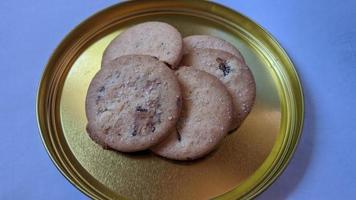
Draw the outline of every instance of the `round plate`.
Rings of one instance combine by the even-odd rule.
[[[211,198],[224,199],[253,198],[271,184],[287,165],[296,147],[303,122],[303,99],[301,86],[292,63],[282,48],[265,30],[246,17],[230,9],[211,2],[190,1],[133,1],[117,4],[94,15],[75,28],[62,42],[52,55],[45,70],[39,87],[37,103],[37,116],[43,142],[52,160],[65,177],[85,194],[95,199],[206,199]],[[226,138],[220,148],[204,159],[188,162],[177,162],[164,159],[147,152],[135,154],[126,154],[102,149],[89,138],[85,130],[86,122],[84,101],[90,81],[99,69],[103,51],[110,41],[128,27],[138,23],[152,20],[167,22],[174,26],[185,36],[196,34],[206,34],[220,37],[230,42],[240,49],[255,77],[257,86],[256,102],[251,113],[241,127]]]

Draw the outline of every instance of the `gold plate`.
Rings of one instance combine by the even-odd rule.
[[[52,55],[43,74],[38,93],[37,106],[38,122],[43,142],[52,160],[65,177],[85,194],[95,199],[207,199],[211,198],[224,199],[252,198],[260,193],[275,180],[287,165],[297,145],[302,125],[304,108],[302,90],[297,74],[288,56],[276,41],[258,25],[246,17],[230,9],[214,3],[205,1],[148,1],[124,2],[103,10],[81,23],[66,37]],[[89,139],[85,130],[86,122],[84,102],[89,83],[99,69],[103,50],[113,38],[127,28],[135,24],[153,20],[167,22],[179,29],[183,36],[195,34],[205,34],[218,36],[232,43],[240,49],[255,76],[257,87],[256,103],[251,113],[238,131],[228,136],[218,150],[204,159],[188,162],[176,162],[163,159],[146,152],[138,154],[125,154],[104,150]]]

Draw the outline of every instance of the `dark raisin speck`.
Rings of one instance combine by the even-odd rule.
[[[154,56],[152,56],[154,59],[159,60],[158,57]]]
[[[109,110],[105,107],[106,108],[100,108],[99,107],[98,112],[101,113],[108,111]]]
[[[144,108],[140,107],[142,106],[137,106],[136,109],[137,112],[147,112],[148,110]]]
[[[137,134],[137,130],[135,130],[132,132],[132,136],[136,136]]]
[[[153,133],[156,129],[154,125],[156,125],[151,121],[147,124],[147,128],[148,126],[150,128],[152,133]],[[151,118],[151,120],[152,120],[152,119]]]
[[[176,103],[177,106],[180,107],[181,107],[181,99],[182,98],[178,97]]]
[[[222,59],[223,58],[218,58],[220,57],[216,58],[217,63],[219,64],[218,67],[221,71],[222,70],[224,76],[228,75],[231,71],[231,68],[228,64],[227,66],[227,61]]]
[[[176,127],[177,137],[178,141],[181,142],[181,136],[177,128]]]
[[[172,65],[165,61],[164,62],[170,69],[172,66]]]
[[[105,87],[103,86],[101,87],[100,87],[98,91],[100,92],[104,92],[105,91]]]
[[[136,136],[137,134],[137,130],[138,128],[136,123],[135,122],[132,133],[131,134],[132,136]]]

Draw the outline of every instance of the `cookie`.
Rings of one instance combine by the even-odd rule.
[[[126,55],[118,58],[109,63],[106,63],[95,76],[90,84],[86,99],[87,131],[90,137],[96,142],[105,148],[109,148],[124,152],[130,152],[144,150],[156,144],[166,137],[175,126],[179,116],[181,104],[181,95],[179,83],[173,71],[166,66],[165,64],[150,56],[142,55]]]
[[[182,56],[182,51],[183,47],[181,34],[172,26],[166,23],[160,22],[146,22],[134,26],[128,29],[116,37],[108,46],[104,52],[102,60],[102,66],[106,66],[109,62],[120,56],[125,55],[149,55],[155,57],[164,62],[173,69],[177,67]]]
[[[251,110],[254,104],[256,93],[256,87],[253,75],[247,65],[235,56],[229,53],[220,50],[212,49],[194,49],[188,54],[184,54],[182,61],[182,65],[188,65],[200,70],[202,70],[211,74],[218,78],[226,87],[230,93],[232,97],[235,110],[234,115],[234,123],[232,123],[231,129],[234,129],[240,126]]]
[[[244,62],[245,62],[243,57],[239,50],[234,46],[228,42],[222,39],[213,36],[207,35],[194,35],[186,37],[183,40],[183,53],[185,54],[190,52],[191,50],[199,48],[206,48],[222,50],[230,53],[234,55],[239,59]]]
[[[182,111],[181,116],[177,124],[176,128],[168,138],[151,149],[155,153],[166,158],[178,160],[190,160],[200,158],[214,150],[227,133],[231,124],[232,116],[232,99],[224,85],[215,77],[203,71],[188,67],[181,67],[176,73],[182,90],[183,100]]]

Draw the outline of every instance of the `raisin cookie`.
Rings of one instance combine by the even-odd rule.
[[[130,152],[144,150],[156,144],[169,135],[171,129],[175,127],[177,121],[180,113],[181,101],[181,95],[179,83],[173,71],[168,68],[165,64],[150,56],[140,55],[126,55],[118,58],[109,63],[105,63],[101,69],[95,76],[90,84],[86,99],[87,131],[90,137],[96,142],[105,148],[109,148],[124,152]]]
[[[207,35],[194,35],[186,37],[183,40],[183,52],[184,54],[188,53],[192,50],[194,49],[205,48],[221,50],[228,52],[234,55],[239,59],[244,62],[245,62],[243,57],[239,50],[234,46],[230,43],[222,39],[213,36]]]
[[[234,115],[234,123],[232,123],[231,129],[238,128],[244,120],[248,115],[252,108],[254,104],[256,93],[256,87],[254,78],[252,73],[246,64],[239,59],[235,56],[229,53],[220,50],[212,49],[194,49],[188,54],[184,54],[182,61],[182,65],[188,65],[200,70],[202,70],[211,74],[218,78],[226,86],[232,97],[235,110]]]
[[[173,130],[171,135],[156,146],[150,149],[155,153],[163,157],[176,160],[190,160],[200,158],[214,150],[227,133],[231,124],[232,116],[232,102],[231,97],[223,84],[215,77],[203,71],[188,67],[181,67],[176,73],[179,82],[181,86],[183,98],[182,113],[175,130]]]
[[[160,22],[146,22],[134,26],[128,29],[116,37],[108,46],[104,52],[102,61],[102,65],[105,66],[111,61],[120,56],[125,55],[130,55],[134,54],[139,55],[149,55],[155,57],[164,62],[173,69],[177,67],[182,56],[183,44],[181,34],[172,26],[166,23]]]

